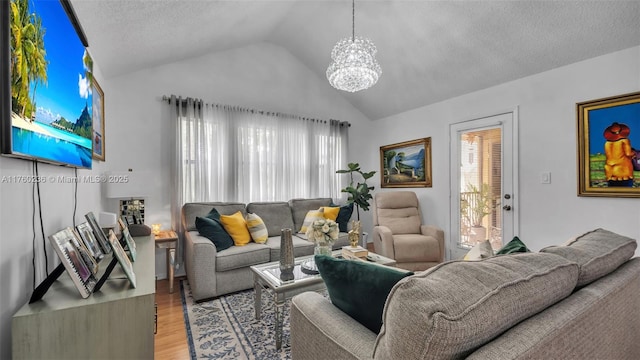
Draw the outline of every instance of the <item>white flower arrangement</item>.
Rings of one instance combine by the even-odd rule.
[[[308,229],[306,235],[310,241],[320,245],[330,245],[334,243],[337,239],[339,234],[339,230],[338,225],[335,221],[328,219],[320,219],[314,221]]]

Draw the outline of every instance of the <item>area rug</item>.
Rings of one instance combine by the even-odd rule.
[[[262,294],[262,316],[260,320],[255,320],[254,305],[254,289],[248,290],[226,295],[206,302],[194,303],[188,282],[184,279],[180,284],[183,308],[191,359],[290,359],[290,329],[289,325],[290,299],[286,302],[284,312],[283,339],[283,345],[280,350],[276,350],[275,343],[275,308],[272,295],[264,290]]]

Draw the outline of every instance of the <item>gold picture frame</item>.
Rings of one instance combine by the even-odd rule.
[[[93,124],[92,139],[92,158],[102,161],[105,161],[105,131],[104,108],[104,94],[102,89],[94,77],[92,80],[92,120]]]
[[[640,197],[640,92],[632,93],[583,102],[576,104],[577,120],[578,174],[578,196],[617,197]]]
[[[382,146],[380,148],[381,188],[407,187],[432,187],[431,137]]]

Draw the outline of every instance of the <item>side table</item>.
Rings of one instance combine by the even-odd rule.
[[[176,246],[177,248],[178,237],[176,232],[172,230],[163,230],[156,234],[155,235],[155,248],[166,248],[166,266],[168,274],[169,284],[169,292],[173,294],[174,288],[174,274],[175,254]]]

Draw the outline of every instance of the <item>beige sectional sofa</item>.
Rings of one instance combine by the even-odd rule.
[[[315,199],[293,199],[286,202],[257,202],[248,204],[233,202],[209,202],[187,203],[182,208],[182,226],[184,230],[185,258],[186,273],[194,300],[199,301],[237,291],[253,288],[253,278],[250,266],[279,260],[280,252],[280,236],[282,228],[292,228],[293,234],[294,256],[312,255],[314,250],[314,244],[306,240],[302,234],[298,234],[308,211],[317,209],[323,206],[329,206],[332,201],[329,197]],[[218,252],[212,241],[200,235],[195,226],[196,216],[206,216],[215,207],[221,215],[231,215],[238,211],[244,215],[254,213],[261,217],[267,227],[269,238],[265,244],[250,243],[244,246],[235,246]],[[348,233],[340,233],[338,240],[333,244],[334,250],[348,244]]]
[[[539,252],[497,256],[478,261],[450,261],[403,279],[394,286],[386,300],[381,331],[378,335],[369,330],[333,305],[328,299],[317,293],[307,292],[293,298],[291,310],[291,346],[293,359],[504,359],[640,359],[640,258],[633,258],[637,244],[635,240],[602,229],[598,229],[581,236],[569,244],[547,248]]]

